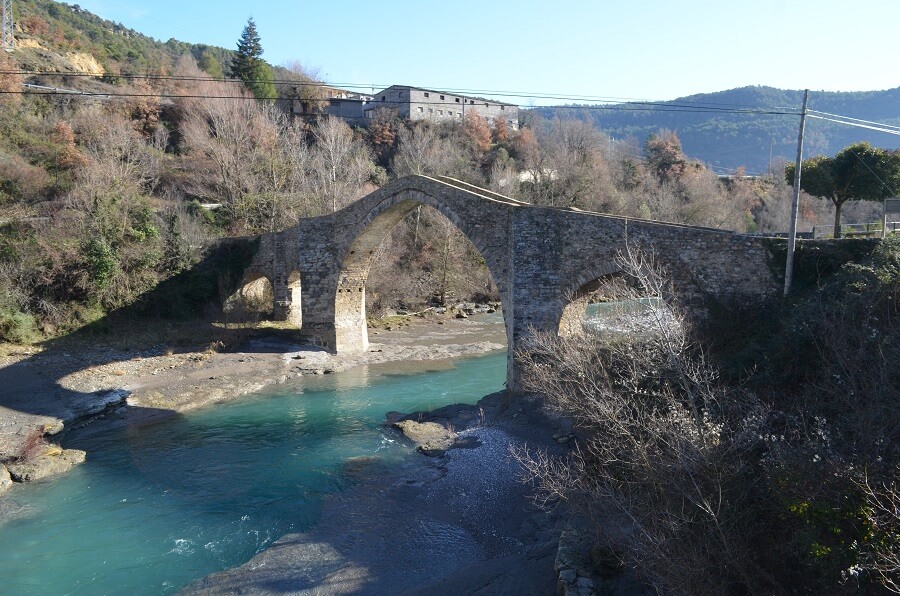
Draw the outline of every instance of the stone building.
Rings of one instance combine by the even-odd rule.
[[[364,125],[364,109],[373,102],[373,96],[334,88],[327,88],[328,97],[327,102],[323,109],[324,113],[342,118],[351,124],[360,125]]]
[[[366,124],[364,117],[364,109],[373,102],[374,96],[332,87],[322,86],[319,93],[322,97],[303,100],[297,99],[291,100],[291,116],[300,116],[306,119],[314,119],[325,116],[334,116],[345,120],[348,124],[362,126]]]
[[[394,85],[375,94],[374,99],[362,107],[367,120],[373,119],[378,109],[389,109],[399,117],[414,120],[462,120],[467,112],[475,112],[490,121],[503,118],[511,129],[519,129],[518,105],[477,97],[472,97],[446,92],[399,85]]]

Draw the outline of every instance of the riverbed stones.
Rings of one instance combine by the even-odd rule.
[[[454,431],[435,422],[419,422],[411,420],[403,420],[395,423],[394,427],[399,429],[403,434],[417,445],[417,449],[426,455],[433,456],[439,455],[454,445],[457,435]]]
[[[75,449],[63,449],[55,445],[49,445],[42,454],[23,462],[7,464],[9,474],[15,482],[31,482],[53,477],[66,472],[76,465],[85,462],[86,452]]]

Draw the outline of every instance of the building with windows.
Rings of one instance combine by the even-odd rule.
[[[323,108],[324,114],[336,116],[345,119],[351,124],[356,124],[361,125],[365,124],[364,117],[364,108],[373,101],[373,97],[365,94],[333,88],[326,88],[327,97],[326,104]]]
[[[365,125],[364,108],[374,100],[373,96],[327,86],[321,86],[313,96],[305,99],[291,99],[290,110],[292,116],[300,116],[307,120],[312,120],[325,116],[333,116],[341,118],[352,125]],[[296,97],[298,87],[294,87],[292,91]]]
[[[474,112],[491,121],[503,119],[511,129],[519,129],[518,106],[513,104],[483,98],[466,96],[452,93],[407,86],[394,85],[373,95],[373,99],[362,106],[366,121],[373,119],[377,110],[384,109],[392,111],[396,116],[413,120],[462,120],[467,113]]]

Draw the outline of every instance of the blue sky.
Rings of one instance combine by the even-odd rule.
[[[897,27],[900,22],[900,0],[741,0],[606,0],[561,2],[526,0],[515,2],[452,0],[427,2],[423,0],[252,2],[228,0],[78,0],[83,8],[156,38],[213,44],[233,49],[249,15],[255,18],[268,62],[282,64],[296,60],[317,70],[326,82],[385,86],[396,83],[443,89],[490,90],[637,99],[667,99],[749,85],[833,91],[888,89],[900,86]]]

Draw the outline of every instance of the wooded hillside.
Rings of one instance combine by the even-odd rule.
[[[544,118],[575,118],[589,121],[615,139],[635,138],[640,141],[661,129],[674,130],[681,139],[686,153],[716,168],[721,174],[743,166],[753,173],[767,173],[770,147],[774,158],[795,158],[798,124],[798,116],[778,115],[721,113],[722,108],[758,108],[799,112],[802,104],[803,90],[785,90],[762,86],[757,86],[689,96],[661,103],[659,110],[644,111],[642,106],[621,104],[602,108],[574,105],[559,107],[541,107],[533,110]],[[810,94],[810,109],[896,125],[900,125],[900,87],[891,90],[859,92],[824,92],[812,90]],[[889,149],[900,148],[900,137],[814,120],[808,124],[805,152],[808,157],[817,154],[832,155],[854,142],[866,141],[874,146]],[[685,105],[695,106],[696,111],[662,111]]]

